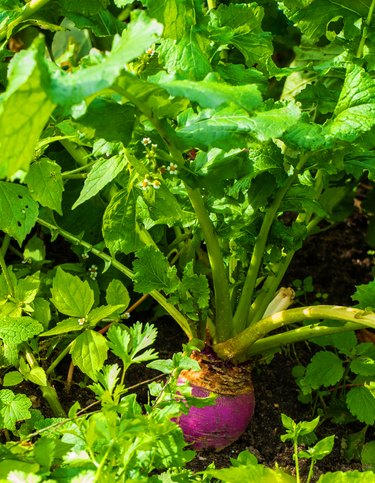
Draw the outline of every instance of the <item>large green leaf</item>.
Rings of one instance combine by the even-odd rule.
[[[85,180],[83,188],[77,201],[73,204],[72,209],[76,208],[78,206],[94,196],[117,176],[123,170],[126,165],[126,159],[121,155],[116,155],[108,159],[102,158],[95,163],[89,172]]]
[[[25,181],[29,188],[32,197],[43,206],[50,208],[62,215],[61,205],[64,188],[61,173],[61,168],[57,163],[46,158],[42,158],[32,163],[25,179]]]
[[[164,29],[163,36],[176,40],[180,40],[183,36],[188,28],[195,23],[194,0],[165,0],[161,2],[158,0],[147,0],[147,6],[150,17],[157,19],[160,23],[164,25]]]
[[[127,28],[123,32],[121,38],[116,36],[111,53],[96,65],[80,69],[73,73],[65,73],[58,71],[53,79],[50,94],[55,103],[64,106],[78,104],[88,97],[96,94],[112,86],[122,71],[124,70],[125,64],[131,61],[143,53],[152,44],[158,39],[162,32],[162,25],[158,23],[155,19],[150,19],[143,13],[133,21],[129,23]]]
[[[38,215],[38,205],[31,196],[29,190],[24,186],[10,182],[0,181],[0,229],[17,240],[20,245],[25,239],[27,235],[35,225]]]
[[[334,114],[333,120],[327,123],[325,129],[329,135],[345,141],[353,142],[360,134],[369,130],[375,125],[375,82],[369,74],[362,68],[354,64],[349,64],[344,83]]]
[[[30,48],[15,55],[9,65],[8,84],[6,91],[0,97],[0,150],[1,154],[0,169],[0,178],[9,177],[20,169],[27,170],[34,153],[35,146],[47,121],[55,106],[48,97],[49,77],[44,56],[45,46],[41,38],[37,38]]]
[[[255,116],[249,116],[245,110],[231,106],[215,110],[209,109],[204,109],[198,115],[192,114],[187,118],[184,126],[177,130],[177,134],[187,147],[199,147],[203,149],[213,147],[221,148],[228,151],[231,147],[246,146],[245,135],[251,135],[262,141],[266,141],[273,138],[281,137],[286,130],[296,124],[301,115],[299,107],[293,103],[289,104],[265,111],[255,113]]]
[[[224,104],[233,104],[250,111],[259,106],[262,102],[262,98],[257,86],[252,84],[240,86],[233,86],[223,83],[216,82],[213,80],[208,79],[198,82],[185,80],[175,81],[159,84],[164,88],[173,96],[182,96],[198,103],[201,107],[208,108],[217,108]]]
[[[264,14],[264,8],[254,3],[244,4],[231,4],[227,6],[222,4],[216,9],[211,10],[210,14],[211,38],[220,43],[226,45],[234,45],[241,52],[245,59],[246,65],[250,66],[257,65],[264,68],[270,67],[275,68],[272,59],[273,52],[272,37],[271,33],[262,31],[262,21]]]
[[[122,104],[103,98],[99,98],[90,103],[84,115],[77,119],[79,123],[94,129],[96,137],[105,139],[111,142],[120,140],[125,146],[130,142],[132,135],[135,118],[135,107],[129,104]]]
[[[14,317],[4,315],[0,317],[0,337],[3,342],[3,354],[4,362],[8,364],[14,364],[17,362],[18,352],[18,345],[30,339],[43,331],[43,326],[37,321],[28,316]]]
[[[31,400],[24,394],[14,394],[11,390],[7,389],[2,389],[0,392],[0,423],[1,427],[11,430],[15,430],[15,426],[16,422],[31,418],[31,414],[29,410],[32,404]]]
[[[154,290],[162,290],[167,294],[172,293],[177,290],[179,283],[175,267],[171,267],[165,256],[159,251],[152,247],[145,247],[137,252],[138,259],[134,261],[133,265],[135,276],[135,283],[134,288],[137,292],[148,293]]]
[[[119,252],[127,254],[135,251],[144,245],[141,240],[139,224],[138,226],[135,205],[135,196],[133,192],[130,192],[126,189],[120,191],[112,198],[105,211],[103,218],[103,235],[106,245],[113,255]]]
[[[370,308],[375,308],[375,282],[374,280],[366,284],[363,284],[356,286],[356,292],[352,295],[351,299],[359,302],[358,306],[363,309]]]
[[[317,42],[329,29],[329,23],[339,20],[344,22],[346,36],[350,32],[350,37],[359,36],[361,25],[357,20],[367,17],[368,11],[371,4],[371,0],[365,0],[358,2],[354,2],[351,0],[341,0],[339,3],[334,0],[284,0],[278,3],[288,18],[299,27],[311,42]]]
[[[94,293],[87,281],[82,281],[76,276],[63,271],[61,267],[58,267],[53,281],[53,285],[51,289],[52,297],[51,301],[60,312],[71,317],[86,318],[90,311],[94,303]]]
[[[98,332],[91,330],[86,330],[76,338],[70,351],[73,363],[79,367],[82,372],[86,374],[95,381],[97,380],[97,371],[100,371],[107,357],[108,345],[106,338]]]
[[[339,357],[333,353],[328,351],[320,351],[312,357],[311,362],[308,364],[305,375],[303,379],[303,384],[314,389],[318,389],[320,386],[327,387],[336,384],[342,377],[344,373],[344,369],[343,364]]]
[[[373,382],[369,384],[365,384],[364,386],[355,387],[351,388],[347,394],[346,398],[346,402],[349,409],[352,414],[360,421],[364,423],[369,425],[373,425],[375,421],[375,386]]]
[[[197,80],[202,80],[213,70],[209,61],[211,47],[208,39],[202,36],[198,29],[193,26],[190,32],[186,32],[184,36],[177,43],[172,39],[167,38],[162,41],[158,50],[160,61],[162,62],[169,73],[174,74],[179,78]]]

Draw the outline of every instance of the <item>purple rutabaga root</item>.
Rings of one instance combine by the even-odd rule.
[[[217,396],[214,406],[196,407],[191,407],[188,413],[180,416],[176,421],[182,429],[186,441],[191,442],[193,447],[198,450],[212,448],[218,450],[222,449],[236,441],[243,433],[246,429],[253,415],[255,404],[254,391],[234,396]],[[208,397],[210,393],[208,390],[196,386],[192,386],[192,395],[196,397]]]
[[[195,351],[191,354],[191,358],[197,361],[201,367],[200,371],[185,370],[180,375],[178,384],[182,385],[188,382],[192,389],[192,397],[205,398],[213,393],[217,396],[213,405],[200,407],[191,406],[187,414],[182,414],[176,421],[182,429],[186,441],[191,443],[194,449],[201,449],[212,448],[219,450],[231,444],[239,438],[246,429],[254,413],[255,402],[253,386],[251,380],[251,369],[249,365],[234,366],[230,362],[220,360],[212,351],[207,349],[201,352]]]

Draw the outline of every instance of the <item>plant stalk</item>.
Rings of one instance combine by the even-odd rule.
[[[257,322],[253,324],[236,336],[224,342],[216,344],[213,347],[217,355],[224,360],[230,359],[236,362],[244,362],[248,357],[251,351],[252,346],[270,332],[288,325],[308,320],[321,320],[319,319],[335,320],[357,324],[357,328],[362,327],[368,327],[375,328],[375,313],[353,308],[333,305],[317,305],[311,306],[294,308],[279,312]],[[281,339],[283,334],[275,335],[275,340]]]
[[[296,482],[299,483],[300,483],[300,472],[299,467],[298,448],[298,443],[297,438],[295,435],[293,442],[293,448],[294,452],[293,457],[295,464]]]
[[[13,283],[10,277],[7,265],[6,264],[5,259],[4,257],[10,242],[10,238],[9,235],[5,234],[2,245],[0,249],[0,266],[6,282],[11,297],[14,297],[15,294],[14,289]]]
[[[228,276],[226,271],[218,238],[215,233],[214,227],[204,204],[204,201],[199,189],[193,189],[184,183],[189,198],[203,233],[204,238],[211,267],[214,288],[216,313],[215,316],[216,340],[223,341],[232,335],[232,317]],[[154,116],[152,112],[148,107],[141,103],[125,89],[121,87],[117,87],[113,89],[134,104],[149,120],[154,126],[168,148],[176,164],[183,170],[185,161],[180,151],[174,143],[169,134],[167,128],[159,119]]]
[[[251,357],[272,350],[280,348],[281,346],[293,344],[301,341],[310,340],[314,338],[324,336],[351,331],[358,330],[358,324],[350,322],[348,322],[341,326],[329,326],[313,324],[294,329],[275,335],[268,336],[254,343],[254,345],[248,350],[248,356]]]
[[[363,56],[363,52],[366,40],[367,40],[368,33],[368,29],[371,23],[375,7],[375,0],[372,0],[369,10],[363,29],[360,42],[358,48],[356,56],[357,58],[361,58]]]
[[[72,142],[67,139],[63,139],[59,141],[59,142],[78,164],[82,167],[87,165],[87,161],[89,156],[89,154],[83,147],[76,144]]]
[[[252,302],[254,291],[265,249],[269,232],[279,209],[282,200],[292,184],[308,157],[302,156],[293,174],[287,181],[283,187],[279,189],[271,205],[266,211],[259,234],[256,239],[247,274],[238,305],[233,319],[233,323],[236,333],[240,333],[247,326],[249,310]]]
[[[64,230],[57,226],[50,223],[45,220],[38,218],[37,222],[50,230],[52,234],[58,234],[75,244],[83,246],[88,251],[89,251],[106,262],[110,264],[130,279],[134,279],[134,274],[131,270],[111,256],[97,249],[90,244],[80,239],[71,233]],[[160,292],[153,290],[148,294],[154,298],[179,325],[190,340],[195,336],[189,323],[182,313],[176,309]]]

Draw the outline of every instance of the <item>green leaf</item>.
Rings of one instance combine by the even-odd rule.
[[[25,181],[34,200],[38,201],[41,205],[55,210],[58,214],[62,215],[61,205],[64,188],[61,173],[61,168],[57,163],[46,158],[41,158],[30,165],[29,171],[25,179]]]
[[[123,32],[121,38],[116,36],[111,53],[99,64],[78,70],[73,73],[56,75],[53,80],[51,85],[50,94],[55,103],[64,106],[78,104],[88,97],[98,93],[112,86],[121,73],[127,63],[144,53],[144,51],[158,39],[162,32],[162,25],[158,23],[155,19],[150,19],[142,12],[135,20],[131,21]]]
[[[233,104],[246,110],[251,111],[257,107],[262,103],[262,98],[257,86],[253,85],[233,86],[223,83],[216,82],[207,78],[203,81],[197,82],[185,80],[175,81],[159,84],[173,96],[181,96],[198,103],[201,107],[208,108],[217,108],[226,104]]]
[[[32,404],[30,399],[24,394],[14,394],[10,389],[4,389],[0,391],[0,427],[11,430],[15,430],[15,426],[16,422],[31,418],[31,414],[29,410]]]
[[[332,352],[326,351],[320,351],[312,357],[311,362],[307,365],[305,376],[302,380],[303,384],[313,389],[317,389],[322,386],[327,387],[334,385],[342,379],[344,372],[343,364],[339,357]]]
[[[351,362],[350,364],[350,368],[353,373],[364,376],[375,376],[375,361],[373,357],[365,356],[361,356],[363,357],[358,357]]]
[[[373,440],[364,444],[363,447],[361,454],[361,460],[362,468],[374,471],[375,469],[375,441]]]
[[[69,318],[57,323],[55,327],[41,334],[43,336],[53,336],[62,334],[66,334],[71,332],[78,331],[82,330],[84,323],[81,319],[73,318]]]
[[[359,301],[358,307],[364,309],[368,308],[375,307],[375,280],[368,283],[356,286],[356,292],[351,296],[352,300]]]
[[[2,160],[0,166],[0,178],[10,177],[20,169],[27,171],[29,164],[33,157],[35,147],[45,125],[55,106],[49,99],[47,92],[49,79],[45,59],[45,45],[41,38],[37,38],[30,48],[15,55],[9,65],[8,84],[6,91],[0,97],[0,151],[2,155]]]
[[[89,172],[85,180],[83,188],[77,201],[73,204],[72,209],[74,209],[78,206],[94,196],[116,177],[116,176],[122,172],[126,165],[126,159],[121,155],[116,155],[108,159],[103,158],[98,160],[93,166]]]
[[[354,64],[348,65],[344,84],[334,114],[333,120],[329,121],[325,126],[325,130],[329,135],[345,141],[352,142],[362,133],[371,129],[375,124],[375,82],[369,74],[362,68]]]
[[[332,147],[333,141],[332,136],[327,135],[322,125],[309,122],[299,122],[293,125],[286,131],[282,137],[283,141],[289,145],[306,150],[314,151],[322,148],[325,149]]]
[[[14,317],[3,315],[0,318],[0,337],[3,341],[4,346],[3,349],[3,355],[8,365],[17,363],[18,349],[18,345],[30,339],[43,331],[43,327],[40,323],[28,316]]]
[[[354,471],[349,471],[344,472],[340,471],[334,472],[328,472],[320,476],[318,483],[369,483],[374,477],[374,471],[367,471],[363,472],[358,470],[352,470]]]
[[[5,374],[3,380],[3,386],[7,387],[8,386],[14,386],[20,384],[24,379],[20,372],[16,371],[10,371]]]
[[[127,254],[134,252],[144,245],[141,239],[140,229],[137,220],[135,205],[135,196],[133,192],[129,192],[127,189],[123,189],[114,196],[109,203],[105,211],[103,218],[103,235],[106,245],[113,256],[119,252]]]
[[[46,373],[42,367],[34,367],[28,373],[24,374],[23,374],[25,378],[26,379],[36,385],[44,387],[48,385]]]
[[[375,390],[374,383],[371,383],[362,387],[355,387],[351,388],[346,397],[346,402],[349,410],[359,421],[369,425],[373,425],[375,421]]]
[[[75,1],[70,10],[64,14],[74,23],[75,28],[82,30],[85,29],[90,29],[93,34],[99,37],[107,37],[111,35],[119,34],[127,27],[107,9],[103,8],[103,4],[99,10],[86,14],[82,12],[82,8],[80,2],[78,5]]]
[[[370,4],[367,0],[353,4],[352,0],[343,0],[339,2],[322,0],[310,0],[312,1],[300,0],[296,1],[292,0],[285,0],[279,3],[284,12],[289,19],[298,26],[311,42],[316,42],[321,37],[326,35],[330,22],[340,19],[344,21],[345,31],[348,34],[348,26],[356,27],[357,35],[360,35],[358,20],[360,18],[366,18]]]
[[[181,282],[180,293],[180,297],[182,306],[189,294],[192,299],[199,309],[204,309],[208,308],[209,301],[210,297],[210,290],[207,278],[205,275],[199,274],[194,273],[193,264],[192,262],[188,262],[185,266]]]
[[[186,124],[182,125],[176,131],[177,136],[187,148],[197,147],[203,149],[214,147],[222,149],[226,151],[232,147],[238,148],[242,144],[244,148],[246,144],[244,133],[250,132],[250,118],[245,110],[239,108],[226,107],[215,110],[211,109],[204,109],[197,115],[192,112],[187,120]]]
[[[114,325],[108,330],[107,335],[108,341],[108,345],[110,349],[116,356],[120,358],[124,365],[131,365],[131,337],[129,332],[126,327],[123,327],[118,325]]]
[[[96,138],[103,138],[110,142],[121,141],[125,147],[131,141],[135,119],[135,107],[129,104],[120,104],[111,100],[103,98],[97,98],[89,104],[85,114],[76,120],[81,124],[94,129]]]
[[[15,289],[15,297],[22,306],[30,304],[33,302],[39,290],[41,282],[40,279],[40,271],[34,273],[19,280]]]
[[[297,440],[301,436],[305,436],[310,434],[314,432],[319,423],[320,418],[319,416],[314,419],[310,421],[302,421],[297,423],[291,418],[284,414],[281,414],[282,423],[287,432],[286,434],[281,435],[281,440],[285,442],[285,441],[290,439],[293,440]]]
[[[35,225],[38,215],[38,205],[31,197],[28,189],[24,186],[10,182],[0,181],[0,212],[7,215],[0,217],[0,229],[17,240],[20,245],[25,239],[27,235]]]
[[[124,305],[125,309],[127,308],[130,302],[130,298],[128,290],[125,286],[120,280],[116,279],[112,279],[109,284],[106,291],[106,300],[109,305],[115,305],[119,303]]]
[[[298,456],[303,458],[304,457],[311,458],[315,460],[322,460],[332,452],[334,445],[335,434],[330,436],[326,437],[316,443],[313,447],[309,448],[305,451],[298,452]]]
[[[121,304],[116,304],[118,305],[110,305],[100,306],[95,308],[89,313],[88,317],[88,321],[90,325],[90,326],[94,326],[103,319],[107,318],[114,314],[125,311],[126,306]]]
[[[133,263],[135,284],[134,285],[135,291],[142,293],[148,293],[154,290],[162,290],[167,294],[175,292],[178,288],[179,282],[176,268],[170,266],[168,261],[164,255],[159,251],[152,247],[145,247],[137,252],[136,254],[138,258]]]
[[[86,318],[94,303],[94,293],[87,281],[80,280],[79,277],[75,276],[63,271],[60,266],[58,267],[53,281],[53,285],[51,289],[52,296],[51,301],[60,312],[71,317]]]
[[[250,129],[260,141],[267,141],[273,138],[279,138],[286,130],[295,125],[301,116],[301,112],[298,106],[292,102],[287,105],[267,111],[258,113],[254,118],[250,118],[249,125]]]
[[[256,483],[295,483],[296,479],[281,470],[274,470],[258,464],[257,465],[234,467],[218,469],[207,469],[204,473],[210,477],[217,479],[222,482],[231,483],[258,482]]]
[[[272,58],[273,53],[272,36],[271,32],[264,32],[262,28],[262,22],[264,14],[264,8],[254,3],[242,4],[219,5],[217,9],[210,10],[210,26],[212,27],[211,38],[223,45],[231,45],[236,47],[244,57],[246,65],[251,66],[255,64],[261,68],[275,68]]]
[[[194,0],[167,0],[160,2],[157,0],[147,0],[147,6],[150,17],[157,19],[164,27],[163,36],[176,40],[181,39],[186,31],[195,21]]]
[[[226,107],[214,110],[208,109],[203,110],[197,115],[191,115],[187,120],[186,125],[177,130],[178,137],[183,140],[187,147],[199,147],[203,149],[214,147],[221,148],[227,151],[232,147],[246,146],[245,135],[251,134],[261,141],[266,141],[273,138],[281,137],[284,132],[298,121],[301,115],[300,110],[297,105],[293,103],[266,111],[255,113],[254,117],[249,117],[247,113],[242,109],[231,107]]]
[[[133,360],[138,360],[139,363],[142,360],[148,360],[150,359],[141,359],[143,355],[138,356],[135,358],[134,356],[147,347],[153,344],[155,340],[157,335],[157,331],[154,325],[146,323],[144,326],[141,322],[137,322],[129,328],[129,332],[131,336],[132,342],[132,356]]]
[[[125,366],[128,366],[133,363],[139,363],[155,359],[157,356],[153,349],[145,350],[148,347],[154,343],[157,333],[156,328],[149,324],[144,325],[139,322],[128,328],[123,326],[115,325],[110,328],[107,333],[109,346],[113,353],[121,359]]]
[[[209,61],[210,52],[211,48],[208,40],[201,35],[198,29],[193,26],[178,42],[169,38],[163,40],[158,50],[160,60],[164,65],[168,73],[176,75],[176,77],[181,78],[195,80],[202,80],[213,70]]]
[[[70,351],[73,363],[79,367],[82,372],[89,376],[92,380],[97,381],[97,371],[100,371],[107,357],[108,345],[106,338],[98,332],[91,330],[86,330],[76,338]]]

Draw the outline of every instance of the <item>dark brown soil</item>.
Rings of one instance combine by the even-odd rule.
[[[189,467],[199,472],[213,462],[217,468],[228,466],[231,458],[236,458],[241,451],[248,450],[256,456],[259,462],[271,467],[278,465],[293,474],[294,468],[292,457],[293,451],[290,443],[281,443],[280,436],[283,432],[280,415],[284,413],[297,421],[310,420],[317,415],[312,413],[310,406],[299,403],[297,387],[291,373],[292,368],[299,362],[307,364],[313,354],[313,348],[305,343],[299,343],[294,347],[277,354],[269,365],[263,364],[253,369],[253,380],[256,398],[256,407],[255,414],[248,429],[238,441],[231,446],[219,452],[211,451],[200,451]],[[314,293],[319,292],[329,294],[324,303],[346,305],[354,305],[351,296],[355,290],[355,286],[372,280],[373,257],[368,253],[370,248],[365,241],[367,219],[359,213],[339,225],[309,239],[301,251],[297,253],[283,285],[288,285],[294,280],[312,276],[315,291],[307,295],[308,303],[316,302]],[[332,454],[316,464],[313,481],[316,481],[320,474],[330,471],[346,471],[362,468],[359,462],[345,460],[341,449],[347,434],[358,431],[362,426],[357,423],[349,425],[336,425],[326,422],[318,428],[317,435],[319,439],[332,434],[336,434],[335,445]],[[158,321],[159,333],[158,344],[161,357],[170,355],[168,351],[177,349],[185,339],[176,331],[174,323],[166,318]],[[308,471],[307,460],[301,460],[301,476],[306,476]]]

